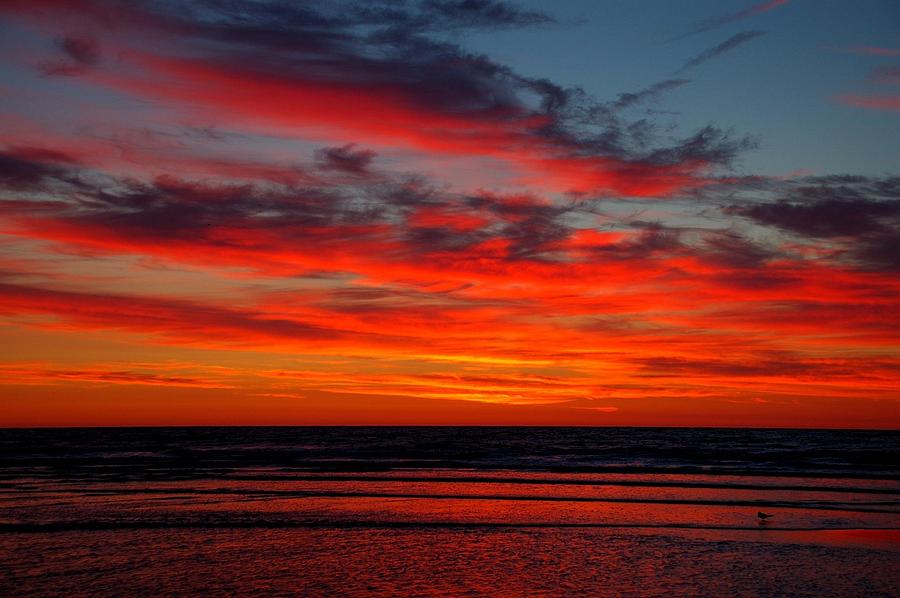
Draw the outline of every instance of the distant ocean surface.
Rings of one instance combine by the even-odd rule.
[[[0,595],[499,595],[796,595],[801,596],[900,595],[900,432],[868,431],[625,428],[275,427],[271,428],[127,428],[0,430]],[[773,515],[761,523],[758,511]]]

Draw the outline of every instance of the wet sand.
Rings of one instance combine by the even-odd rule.
[[[785,532],[682,530],[638,530],[563,528],[473,528],[461,526],[448,528],[388,529],[376,527],[361,529],[180,529],[93,531],[0,535],[4,574],[0,586],[3,595],[51,596],[108,595],[200,595],[411,596],[897,596],[898,556],[896,538],[886,548],[877,537],[864,532],[861,543],[844,544],[845,531]]]
[[[0,567],[5,570],[0,595],[169,595],[273,593],[284,595],[509,595],[660,596],[685,595],[896,596],[900,556],[900,488],[886,481],[796,480],[711,476],[684,477],[517,473],[511,482],[503,473],[419,472],[415,474],[263,476],[243,475],[241,479],[97,482],[20,479],[0,487]],[[775,516],[764,524],[755,517],[760,508]]]

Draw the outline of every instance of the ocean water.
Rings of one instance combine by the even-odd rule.
[[[140,595],[507,596],[898,596],[900,585],[900,433],[877,431],[597,428],[304,427],[300,428],[155,428],[0,430],[0,596]],[[773,516],[760,522],[759,510]]]

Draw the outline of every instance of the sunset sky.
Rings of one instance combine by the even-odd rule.
[[[0,0],[0,188],[0,425],[313,424],[539,424],[900,428],[900,5],[895,1],[754,0],[505,2],[490,0],[384,0],[380,2],[241,0]]]

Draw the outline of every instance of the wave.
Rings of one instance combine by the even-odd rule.
[[[566,486],[599,488],[610,487],[636,488],[777,491],[797,491],[813,493],[837,493],[900,496],[900,486],[869,486],[848,485],[846,477],[832,478],[791,476],[796,478],[811,480],[808,484],[786,484],[779,481],[779,476],[765,476],[766,481],[758,483],[732,480],[719,482],[714,475],[704,474],[699,478],[667,480],[650,478],[642,479],[627,479],[592,477],[537,477],[523,476],[521,471],[510,471],[492,475],[447,475],[430,475],[426,473],[415,475],[373,475],[363,474],[333,475],[329,474],[243,475],[210,476],[198,474],[193,476],[173,476],[159,475],[137,478],[96,475],[84,476],[30,475],[22,482],[23,476],[10,476],[9,480],[0,482],[0,492],[14,492],[44,490],[58,486],[52,482],[64,483],[66,489],[73,489],[71,484],[79,482],[98,489],[90,492],[99,494],[136,493],[231,492],[224,488],[213,490],[195,486],[115,487],[98,487],[93,484],[142,481],[157,484],[209,481],[225,483],[240,482],[253,482],[261,484],[304,482],[327,483],[390,483],[487,485],[491,484],[539,486]],[[268,488],[253,489],[242,486],[236,491],[278,492]],[[728,476],[760,479],[764,476]]]
[[[27,478],[50,480],[114,482],[119,481],[161,481],[218,479],[241,480],[285,480],[297,475],[332,474],[368,474],[416,471],[454,471],[465,470],[489,473],[498,471],[522,473],[667,475],[725,477],[768,478],[843,479],[847,480],[900,481],[900,472],[883,470],[848,470],[840,469],[818,470],[802,470],[772,467],[753,469],[744,467],[688,466],[584,466],[580,467],[547,465],[541,466],[504,468],[496,465],[477,467],[470,463],[447,462],[407,463],[390,465],[360,461],[341,465],[277,468],[277,474],[265,476],[241,473],[247,469],[257,469],[260,464],[239,462],[220,463],[215,467],[204,467],[188,461],[181,463],[137,463],[124,465],[105,463],[101,460],[87,463],[59,462],[52,464],[38,462],[14,467],[0,463],[0,480],[6,481]]]
[[[229,481],[241,481],[280,482],[291,481],[342,482],[395,482],[440,483],[494,484],[567,485],[603,487],[629,487],[705,489],[764,490],[823,492],[837,492],[900,495],[900,487],[894,488],[835,485],[770,484],[757,484],[742,482],[687,481],[681,480],[668,482],[659,480],[610,480],[591,478],[580,479],[576,478],[516,477],[512,475],[488,476],[459,476],[445,475],[437,476],[417,475],[413,476],[395,475],[386,476],[370,475],[230,475],[225,478]],[[797,477],[822,478],[818,476],[790,476]],[[511,475],[520,472],[506,472]],[[850,478],[854,479],[872,479],[870,478]],[[702,475],[710,475],[707,471]],[[847,475],[840,478],[847,479]]]
[[[236,489],[221,488],[203,489],[169,488],[128,488],[105,491],[76,492],[79,497],[111,497],[125,495],[152,495],[156,494],[177,495],[163,498],[170,500],[184,499],[193,496],[219,496],[238,497],[249,500],[304,498],[389,498],[435,500],[474,500],[544,502],[598,503],[665,505],[692,505],[816,510],[873,513],[900,514],[900,501],[855,501],[851,503],[836,501],[743,500],[725,499],[721,500],[688,498],[643,498],[535,495],[394,492],[251,489],[244,488]]]
[[[900,479],[900,433],[883,431],[609,428],[391,428],[342,427],[336,428],[171,428],[0,430],[0,474],[29,471],[37,475],[88,475],[92,473],[135,477],[159,475],[206,476],[232,474],[254,467],[272,467],[287,471],[381,471],[415,469],[459,469],[569,472],[658,473],[839,477]]]
[[[401,529],[469,529],[566,528],[690,530],[727,530],[764,532],[833,531],[865,530],[870,531],[900,531],[900,527],[892,526],[840,528],[821,526],[780,527],[769,525],[763,529],[754,525],[706,525],[683,523],[612,523],[590,522],[471,522],[427,521],[356,521],[352,520],[334,521],[302,521],[279,519],[275,520],[145,521],[77,521],[34,523],[0,523],[0,534],[84,531],[152,530],[173,529]]]

